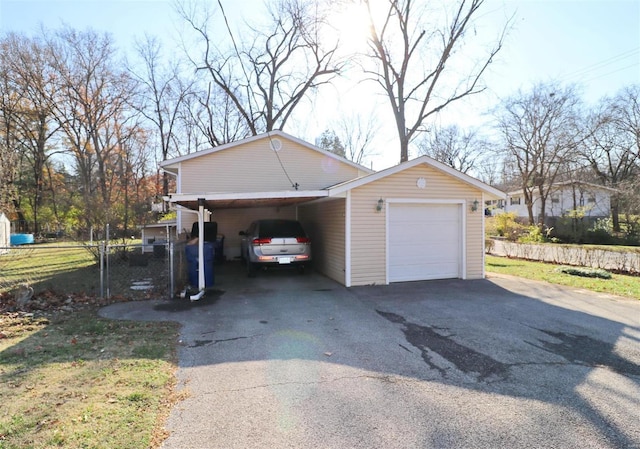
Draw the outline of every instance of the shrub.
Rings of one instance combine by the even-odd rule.
[[[607,279],[611,279],[612,277],[611,273],[603,269],[599,269],[582,267],[568,267],[564,266],[556,269],[557,272],[559,272],[575,276],[594,278]]]
[[[544,233],[539,226],[530,225],[526,229],[527,232],[523,234],[518,238],[518,242],[523,243],[542,243],[546,242],[550,240],[549,236],[553,228],[546,228]]]
[[[493,217],[492,229],[495,229],[495,234],[504,237],[509,240],[515,241],[522,235],[527,232],[527,227],[521,224],[516,221],[516,213],[511,212],[509,213],[502,213]]]
[[[495,246],[495,242],[493,239],[489,238],[485,238],[485,253],[488,254],[492,253],[493,250]]]

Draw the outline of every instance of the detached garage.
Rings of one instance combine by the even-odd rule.
[[[309,215],[312,221],[322,217],[330,217],[337,222],[344,220],[344,255],[339,252],[329,259],[333,261],[344,258],[343,274],[326,268],[321,271],[347,286],[382,284],[397,282],[453,278],[476,279],[484,277],[484,213],[482,205],[486,199],[503,198],[504,193],[426,156],[423,156],[382,171],[355,179],[329,189],[329,199],[344,197],[344,210],[339,209],[330,214],[323,203],[312,203],[301,206],[302,216],[306,217],[310,209],[320,209]],[[341,245],[335,243],[328,248],[336,248]]]
[[[231,259],[240,246],[233,238],[253,220],[263,218],[294,218],[301,221],[312,240],[314,269],[347,286],[450,278],[475,279],[484,277],[484,215],[482,206],[487,199],[504,198],[504,193],[473,178],[425,156],[401,164],[377,173],[277,130],[237,142],[163,162],[161,166],[176,177],[177,191],[165,199],[179,206],[177,229],[189,229],[194,219],[217,222],[219,231],[227,236],[226,244]]]

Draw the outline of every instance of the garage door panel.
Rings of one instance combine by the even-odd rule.
[[[461,271],[461,207],[457,204],[391,204],[389,210],[389,243],[388,248],[389,282],[451,278],[459,278]]]

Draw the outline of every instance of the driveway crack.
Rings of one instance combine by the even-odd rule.
[[[254,336],[247,336],[235,337],[226,339],[208,340],[194,340],[193,345],[188,346],[189,348],[193,348],[211,345],[213,345],[224,342],[233,341],[244,339],[253,338],[260,335],[256,335]]]

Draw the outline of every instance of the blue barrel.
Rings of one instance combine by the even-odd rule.
[[[198,288],[198,272],[199,266],[198,259],[199,253],[198,244],[186,245],[185,249],[186,253],[189,285]],[[205,287],[210,287],[214,285],[214,259],[215,255],[214,242],[204,242],[204,248],[203,246],[204,255]]]
[[[33,244],[34,242],[34,235],[32,234],[11,234],[10,237],[10,245],[13,246],[21,245],[26,244]]]

